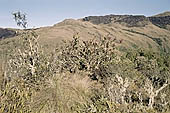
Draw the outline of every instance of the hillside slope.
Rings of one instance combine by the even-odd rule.
[[[110,20],[105,17],[95,17],[93,20],[93,17],[88,17],[81,19],[77,20],[71,19],[64,20],[64,21],[54,25],[54,26],[50,27],[46,27],[36,30],[40,36],[43,43],[54,45],[61,42],[61,40],[68,40],[72,39],[73,35],[77,34],[78,33],[80,37],[81,38],[85,40],[107,36],[109,33],[109,37],[111,37],[115,38],[119,40],[123,40],[123,44],[122,42],[121,47],[122,49],[131,48],[139,48],[141,47],[156,50],[164,49],[165,51],[169,51],[170,45],[170,31],[167,29],[165,29],[153,24],[150,20],[150,19],[143,16],[130,16],[124,15],[126,16],[115,16],[114,21]]]
[[[170,11],[167,11],[153,16],[154,17],[159,17],[170,16]]]
[[[116,38],[118,43],[119,43],[119,40],[123,40],[122,44],[117,44],[117,45],[121,50],[125,50],[131,48],[141,48],[151,49],[155,51],[164,51],[169,52],[170,50],[170,29],[167,28],[170,26],[170,16],[159,14],[162,16],[145,17],[147,16],[139,15],[117,15],[95,16],[91,16],[76,20],[72,19],[67,19],[62,22],[56,24],[52,26],[39,28],[34,30],[40,35],[40,43],[44,45],[50,45],[47,47],[52,48],[58,44],[60,44],[62,40],[68,40],[72,39],[73,36],[78,33],[81,39],[86,40],[103,37],[109,35],[109,37]],[[1,36],[4,33],[0,33]],[[10,42],[10,39],[6,39],[9,40]]]

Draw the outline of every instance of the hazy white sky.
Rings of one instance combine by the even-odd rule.
[[[116,14],[142,14],[148,16],[152,15],[166,11],[170,11],[170,0],[0,0],[0,27],[16,27],[15,22],[13,21],[11,13],[15,11],[21,11],[27,13],[28,20],[29,26],[30,27],[36,26],[37,27],[49,25],[52,25],[56,23],[65,19],[72,18],[81,18],[87,16],[97,15]]]

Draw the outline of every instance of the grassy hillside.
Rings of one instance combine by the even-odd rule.
[[[106,36],[108,35],[119,40],[123,40],[123,44],[121,44],[121,49],[126,48],[139,48],[143,47],[146,49],[151,49],[155,51],[161,51],[163,50],[168,52],[170,47],[169,42],[170,44],[170,31],[167,29],[163,29],[158,25],[159,23],[154,22],[154,24],[150,22],[148,18],[144,16],[121,15],[105,15],[107,16],[95,17],[88,17],[81,19],[77,20],[71,19],[67,19],[53,26],[39,28],[34,30],[40,35],[40,44],[48,46],[52,48],[56,46],[58,43],[59,45],[62,40],[71,40],[74,35],[78,33],[81,39],[86,40]],[[163,20],[165,24],[167,20]],[[103,23],[104,21],[108,21],[107,23]],[[111,20],[107,19],[111,17]],[[161,17],[163,17],[164,12],[162,15]],[[98,24],[95,23],[98,22]],[[168,26],[170,25],[165,25]]]
[[[123,43],[121,48],[127,47],[128,48],[139,48],[143,47],[147,49],[151,49],[155,51],[159,51],[161,47],[162,48],[165,48],[168,52],[170,47],[169,45],[170,41],[170,31],[163,29],[160,28],[151,24],[146,25],[148,26],[142,27],[127,27],[116,23],[106,24],[95,25],[89,22],[85,22],[78,20],[66,20],[62,22],[51,27],[43,28],[38,29],[37,31],[40,36],[43,43],[49,43],[53,45],[57,44],[55,43],[60,43],[62,39],[70,40],[73,35],[78,33],[79,34],[81,39],[87,40],[92,39],[97,37],[101,37],[109,35],[111,37],[116,38],[119,40],[123,40]]]
[[[153,16],[155,17],[159,17],[170,16],[170,11],[166,11],[166,12],[155,15]]]

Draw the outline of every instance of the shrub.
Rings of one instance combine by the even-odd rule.
[[[87,41],[84,41],[80,40],[78,35],[77,35],[73,37],[73,40],[68,43],[66,41],[64,46],[61,46],[58,57],[59,65],[60,72],[67,71],[71,73],[75,73],[79,71],[82,71],[89,72],[89,74],[92,78],[93,79],[97,80],[101,79],[105,76],[107,75],[106,72],[107,69],[109,64],[111,63],[113,58],[115,57],[115,53],[114,49],[115,45],[115,39],[112,39],[108,37],[101,38],[99,39],[95,39]]]

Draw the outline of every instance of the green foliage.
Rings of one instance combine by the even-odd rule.
[[[24,86],[24,85],[21,80],[17,79],[19,80],[13,81],[15,82],[10,82],[6,83],[4,87],[3,88],[2,90],[1,88],[1,94],[0,109],[1,113],[30,113],[31,111],[29,102],[31,102],[31,98],[32,92]]]
[[[95,39],[87,41],[81,41],[78,36],[74,36],[72,41],[68,42],[70,43],[65,42],[65,45],[61,47],[60,52],[60,53],[58,56],[59,64],[61,72],[65,71],[69,71],[71,73],[75,73],[78,71],[84,71],[89,72],[90,75],[93,79],[98,80],[104,77],[106,74],[103,73],[104,70],[105,72],[115,55],[114,49],[115,45],[114,41],[116,40],[108,37],[106,37],[96,40],[98,39]],[[105,73],[107,73],[106,71]]]
[[[161,108],[162,109],[165,108],[164,102],[165,104],[169,100],[163,99],[161,95],[166,95],[166,97],[164,98],[169,98],[169,96],[167,95],[169,91],[168,86],[169,88],[170,80],[169,82],[170,78],[169,76],[170,74],[168,58],[168,55],[164,54],[165,55],[160,55],[158,52],[157,54],[153,52],[142,50],[139,51],[136,51],[135,56],[134,53],[130,53],[130,51],[127,55],[127,58],[132,59],[133,63],[135,64],[135,68],[144,78],[145,82],[142,83],[146,84],[144,85],[141,84],[146,92],[153,96],[153,101],[156,101],[152,104],[154,104],[154,109],[160,111],[158,112],[162,112]],[[152,98],[148,95],[148,96],[150,99]],[[140,81],[138,78],[139,82],[141,82],[143,81]],[[151,105],[151,103],[150,104],[147,105]],[[162,90],[165,89],[167,90]],[[157,95],[156,93],[157,91]],[[167,106],[169,106],[168,104]]]
[[[27,23],[26,14],[23,13],[19,11],[17,12],[12,13],[12,14],[14,17],[14,19],[18,26],[23,27],[25,30],[27,26]]]
[[[0,98],[2,98],[0,102],[0,108],[1,112],[8,113],[10,112],[15,113],[13,112],[22,113],[28,113],[32,112],[31,109],[31,104],[32,100],[33,92],[36,92],[47,85],[48,84],[46,84],[49,79],[55,72],[51,62],[53,61],[52,55],[44,54],[42,48],[39,46],[38,41],[38,36],[34,31],[30,30],[25,30],[20,34],[19,42],[11,52],[12,54],[11,54],[7,57],[8,59],[6,63],[6,67],[4,71],[4,75],[2,87],[0,93]],[[17,24],[19,26],[26,28],[26,19],[25,14],[22,14],[18,12],[19,13],[14,13],[14,17]]]
[[[38,42],[38,35],[33,31],[25,31],[22,35],[20,41],[21,41],[19,46],[14,51],[15,54],[14,54],[10,56],[10,60],[8,62],[8,73],[7,77],[12,79],[16,77],[20,78],[21,79],[30,87],[36,87],[41,84],[44,84],[45,80],[48,79],[49,76],[52,76],[53,72],[52,71],[50,60],[52,60],[48,54],[45,55],[39,46],[37,40]]]

